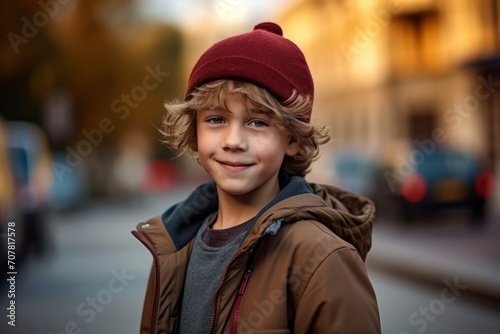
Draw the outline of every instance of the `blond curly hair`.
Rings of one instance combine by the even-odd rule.
[[[180,155],[187,151],[196,158],[197,146],[197,134],[196,123],[197,111],[216,108],[225,105],[225,97],[229,94],[235,94],[241,97],[248,109],[255,107],[268,112],[275,125],[291,138],[292,142],[297,142],[299,150],[295,156],[285,156],[279,173],[288,178],[295,175],[304,177],[310,170],[311,163],[318,157],[320,145],[330,141],[328,130],[325,126],[311,124],[305,121],[303,116],[304,111],[311,108],[311,99],[297,94],[284,103],[280,103],[269,93],[264,89],[250,83],[231,80],[218,80],[206,84],[198,88],[184,100],[177,99],[164,103],[167,112],[163,119],[163,128],[161,132],[165,138],[164,143],[168,146],[178,150]]]

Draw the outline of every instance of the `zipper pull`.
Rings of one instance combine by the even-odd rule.
[[[239,296],[241,296],[244,294],[247,284],[248,281],[250,276],[253,271],[253,268],[248,268],[246,272],[245,273],[242,284],[240,286],[238,293]]]

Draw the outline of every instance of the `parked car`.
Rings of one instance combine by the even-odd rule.
[[[470,216],[470,222],[475,225],[480,225],[485,222],[487,200],[493,195],[494,183],[494,175],[483,167],[478,159],[471,155],[457,150],[445,149],[437,149],[426,156],[413,166],[414,172],[402,179],[395,193],[396,203],[395,207],[399,210],[404,221],[409,221],[417,215],[431,214],[441,210],[459,208],[468,209]]]
[[[82,172],[79,168],[71,168],[67,166],[66,157],[67,152],[52,152],[52,183],[48,198],[48,203],[50,208],[55,211],[61,212],[75,210],[81,208],[87,198],[87,191],[85,182],[85,178]]]
[[[369,151],[358,148],[352,148],[346,147],[342,149],[337,149],[332,153],[331,164],[334,185],[367,197],[373,199],[375,194],[377,166],[377,162],[373,153]]]
[[[5,123],[0,117],[0,186],[0,226],[5,223],[6,218],[11,207],[12,196],[13,192],[13,179],[11,171],[8,157],[6,127]]]
[[[12,208],[13,186],[13,180],[8,158],[7,144],[6,125],[2,118],[0,116],[0,257],[0,268],[7,268],[7,264],[8,256],[7,252],[8,236],[8,217],[10,216],[10,212]],[[0,291],[6,283],[6,276],[5,271],[0,276]]]
[[[16,222],[16,240],[17,258],[20,260],[27,255],[33,252],[40,254],[46,250],[47,242],[46,210],[51,181],[51,160],[46,138],[44,132],[36,125],[24,122],[6,122],[6,152],[13,184],[12,209],[6,218]]]

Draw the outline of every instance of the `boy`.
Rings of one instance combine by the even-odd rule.
[[[371,242],[371,227],[374,216],[374,206],[368,200],[336,188],[307,183],[304,178],[312,161],[318,154],[318,146],[330,139],[324,128],[310,124],[313,95],[313,81],[304,56],[295,44],[283,37],[280,26],[270,22],[257,25],[252,32],[227,38],[209,48],[197,62],[190,76],[184,100],[167,103],[163,130],[167,144],[183,152],[190,151],[213,179],[200,186],[184,201],[170,208],[161,216],[140,224],[133,233],[152,252],[154,260],[146,294],[140,333],[380,333],[380,326],[376,298],[363,263]]]

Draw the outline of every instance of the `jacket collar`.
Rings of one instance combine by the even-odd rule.
[[[186,245],[196,234],[206,217],[218,209],[218,199],[215,181],[211,180],[197,187],[186,200],[171,207],[162,214],[161,218],[176,248],[179,249]],[[256,221],[260,218],[262,214],[274,205],[290,197],[302,194],[312,193],[312,187],[301,177],[293,176],[288,183],[283,186],[277,197],[265,206],[253,219]]]
[[[254,218],[254,225],[241,245],[243,249],[249,246],[266,234],[275,235],[283,224],[288,224],[301,220],[311,220],[319,222],[340,237],[354,246],[364,260],[371,246],[372,227],[375,216],[375,207],[371,201],[359,195],[331,186],[327,186],[306,182],[302,177],[294,176],[282,188],[276,198],[265,206]],[[170,238],[173,251],[181,249],[192,240],[206,217],[218,209],[218,203],[216,187],[214,181],[208,181],[195,189],[186,200],[171,207],[162,214],[161,220]]]

